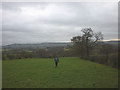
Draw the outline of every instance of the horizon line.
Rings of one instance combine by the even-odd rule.
[[[30,43],[16,43],[6,44],[2,44],[2,46],[14,44],[32,44],[45,43],[68,43],[72,41],[55,41],[53,42],[42,42]],[[100,40],[104,42],[109,41],[120,41],[120,39],[110,39],[106,40]]]

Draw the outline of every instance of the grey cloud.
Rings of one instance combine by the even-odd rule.
[[[3,30],[3,42],[4,44],[17,43],[23,43],[30,42],[30,43],[34,42],[61,41],[70,41],[71,37],[82,34],[80,32],[80,31],[82,27],[90,27],[96,32],[101,31],[104,35],[104,39],[111,39],[116,38],[117,33],[117,3],[99,3],[95,2],[97,3],[3,3],[2,7],[3,11],[3,24],[2,22]]]

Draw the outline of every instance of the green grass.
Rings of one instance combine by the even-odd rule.
[[[3,65],[2,69],[3,71],[2,76],[3,74],[2,81],[3,88],[109,88],[114,88],[118,87],[118,70],[114,68],[100,64],[92,62],[86,60],[82,60],[78,58],[72,57],[67,58],[67,57],[65,58],[59,58],[60,60],[58,68],[55,68],[53,59],[48,59],[38,58],[40,59],[35,58],[31,59],[15,60],[11,60],[3,61]]]
[[[31,50],[26,50],[26,51],[31,53],[33,51]]]
[[[69,49],[68,48],[64,48],[64,51],[69,51]]]

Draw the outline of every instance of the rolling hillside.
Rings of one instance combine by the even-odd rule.
[[[3,73],[2,71],[3,78],[2,82],[3,88],[117,88],[118,86],[118,70],[114,68],[104,65],[92,62],[85,60],[81,60],[80,58],[72,57],[65,57],[63,58],[59,58],[59,64],[57,68],[55,68],[54,61],[54,59],[44,58],[34,58],[30,59],[14,60],[10,61],[12,60],[3,61],[3,66],[2,64]]]

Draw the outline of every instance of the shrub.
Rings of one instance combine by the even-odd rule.
[[[95,54],[97,55],[91,55],[89,59],[90,60],[94,62],[97,62],[103,64],[109,65],[113,67],[116,67],[117,69],[118,65],[118,54],[116,53],[112,53],[114,54],[105,55],[101,55]]]

